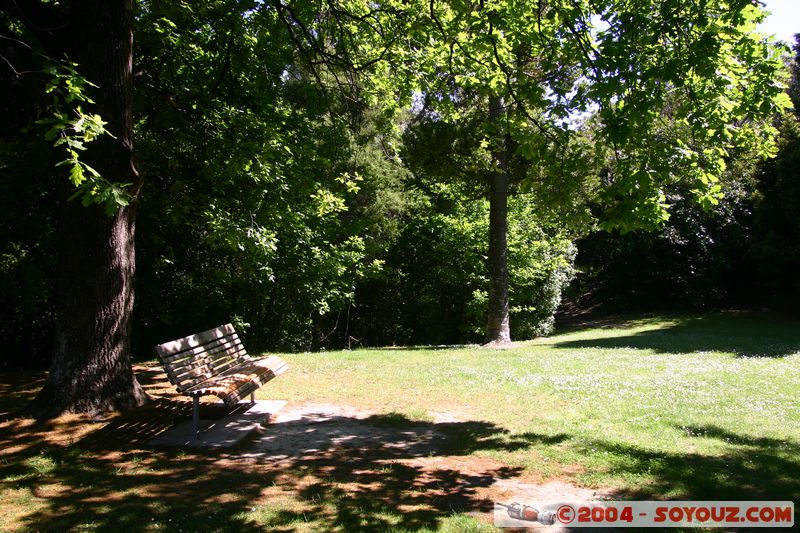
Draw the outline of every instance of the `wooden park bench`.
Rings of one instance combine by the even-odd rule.
[[[177,389],[179,393],[193,398],[193,437],[197,438],[199,431],[199,400],[201,396],[213,395],[219,397],[227,405],[232,407],[249,394],[251,403],[255,402],[254,391],[289,368],[288,363],[275,355],[257,359],[249,357],[231,323],[222,326],[156,346],[154,350],[159,358],[170,381]]]

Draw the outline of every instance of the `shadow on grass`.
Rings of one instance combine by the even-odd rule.
[[[115,529],[141,530],[147,526],[166,531],[291,531],[308,527],[315,530],[371,531],[436,529],[445,517],[457,512],[492,512],[492,503],[483,492],[502,478],[512,478],[521,474],[519,468],[497,467],[466,471],[455,468],[435,467],[408,459],[426,456],[423,449],[413,449],[418,440],[425,441],[430,430],[444,433],[443,450],[431,444],[430,453],[461,455],[484,449],[515,449],[517,443],[550,445],[570,440],[568,435],[509,434],[495,425],[478,423],[419,424],[409,420],[399,431],[401,436],[381,447],[374,442],[338,441],[328,438],[334,425],[359,424],[372,436],[371,420],[338,420],[334,418],[307,427],[310,442],[319,448],[277,462],[269,458],[242,459],[270,429],[236,451],[187,454],[179,451],[157,451],[85,450],[80,442],[71,448],[52,448],[17,457],[4,471],[2,485],[28,489],[34,497],[45,499],[43,505],[25,515],[23,524],[34,530]],[[650,483],[616,492],[618,499],[657,499],[665,497],[696,500],[796,500],[800,495],[800,447],[795,443],[736,434],[714,426],[675,428],[701,439],[722,440],[731,447],[721,455],[666,454],[621,443],[597,440],[591,444],[609,458],[613,476],[644,475]]]
[[[626,348],[648,350],[652,350],[658,353],[685,353],[713,351],[731,353],[739,357],[784,357],[800,352],[800,326],[799,322],[780,319],[768,321],[761,317],[750,316],[746,314],[736,315],[719,314],[699,317],[675,318],[673,324],[661,328],[615,337],[565,341],[553,343],[554,347],[574,349],[592,348],[621,349]]]
[[[413,420],[397,413],[362,418],[312,410],[305,411],[302,417],[270,423],[263,432],[240,446],[242,457],[264,461],[294,460],[308,456],[335,451],[344,457],[349,453],[379,461],[389,461],[438,456],[464,456],[480,451],[512,452],[531,448],[538,445],[557,444],[569,438],[567,434],[543,435],[531,432],[515,433],[489,422],[481,421],[443,422],[436,423]]]
[[[729,445],[724,453],[717,455],[700,455],[695,453],[667,454],[624,444],[605,441],[595,442],[591,446],[601,449],[612,458],[612,473],[616,475],[644,474],[652,478],[652,482],[639,487],[631,487],[620,492],[619,497],[631,499],[661,498],[665,497],[698,500],[790,500],[797,501],[800,496],[800,444],[776,439],[753,437],[737,434],[715,426],[688,426],[675,428],[699,439],[715,439]]]
[[[641,326],[664,320],[664,315],[652,314],[638,313],[634,315],[618,314],[607,315],[600,317],[591,316],[587,317],[556,317],[556,330],[558,334],[571,333],[588,329],[616,329]]]
[[[476,457],[469,468],[455,467],[453,462],[425,461],[425,457],[462,456],[485,450],[513,452],[539,446],[570,446],[575,442],[570,434],[513,433],[492,423],[479,421],[436,423],[415,421],[396,413],[365,418],[320,415],[274,424],[227,451],[185,451],[146,448],[144,443],[155,433],[190,415],[189,403],[162,396],[147,406],[115,418],[76,439],[70,446],[54,446],[31,436],[30,428],[2,426],[12,432],[0,437],[0,448],[12,451],[0,457],[0,488],[5,512],[18,515],[17,527],[45,531],[85,530],[236,531],[272,531],[317,530],[368,531],[436,529],[446,517],[459,512],[492,512],[492,503],[486,492],[500,479],[521,476],[521,468],[504,467]],[[800,444],[737,434],[715,426],[675,427],[693,438],[717,440],[726,443],[719,455],[669,454],[603,439],[591,443],[617,479],[646,478],[651,482],[616,493],[619,498],[752,499],[797,500],[800,496]],[[139,377],[152,394],[162,388],[158,371]]]
[[[522,469],[499,466],[493,461],[477,461],[466,471],[422,459],[431,455],[449,454],[463,456],[479,450],[516,450],[542,443],[560,441],[568,436],[545,437],[532,433],[514,434],[489,422],[470,421],[439,424],[415,421],[397,414],[364,418],[343,416],[275,423],[231,449],[191,451],[147,448],[146,441],[190,415],[190,403],[171,396],[156,396],[162,389],[162,374],[158,370],[136,372],[154,400],[144,407],[93,424],[78,418],[41,423],[20,419],[3,424],[0,445],[5,451],[0,462],[0,494],[8,512],[16,516],[9,528],[49,531],[83,530],[236,531],[291,531],[299,529],[358,531],[436,529],[445,518],[457,512],[490,512],[493,504],[481,491],[492,486],[500,478],[514,478]],[[44,438],[45,433],[62,430],[57,424],[82,426],[82,431],[58,445]],[[293,452],[274,460],[275,447]]]
[[[44,383],[45,377],[44,373],[40,372],[10,372],[2,374],[2,381],[0,381],[0,422],[4,422],[12,419],[16,417],[16,412],[38,393]]]
[[[519,436],[507,444],[494,437],[508,432],[491,424],[469,423],[464,431],[456,423],[442,429],[443,441],[423,450],[414,446],[441,429],[434,424],[410,425],[401,430],[383,427],[382,441],[352,442],[360,436],[353,432],[343,435],[350,444],[342,444],[331,438],[331,428],[351,425],[362,426],[364,434],[374,435],[370,420],[332,419],[304,427],[305,441],[317,449],[275,461],[250,452],[259,446],[259,436],[231,451],[186,453],[181,451],[143,450],[120,446],[120,435],[132,430],[139,436],[140,424],[121,423],[100,430],[70,447],[29,448],[7,458],[0,486],[42,499],[39,505],[24,514],[21,523],[32,530],[141,530],[148,527],[168,531],[292,531],[307,522],[315,529],[339,529],[345,531],[383,531],[394,527],[411,531],[438,527],[440,521],[454,512],[491,511],[492,502],[479,495],[480,489],[492,486],[498,479],[519,476],[520,468],[486,468],[475,473],[411,463],[407,459],[426,456],[442,444],[452,453],[463,455],[469,450],[515,448],[524,444]],[[263,434],[276,430],[284,440],[293,428],[268,426]],[[102,442],[115,444],[103,449]]]

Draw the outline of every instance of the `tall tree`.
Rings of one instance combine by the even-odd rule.
[[[686,180],[696,200],[710,207],[720,196],[719,176],[724,170],[730,147],[761,145],[762,156],[774,150],[774,128],[759,126],[788,104],[781,84],[779,51],[754,30],[764,15],[751,0],[714,0],[697,4],[670,0],[631,3],[626,1],[551,0],[532,3],[510,1],[450,3],[432,1],[416,6],[426,22],[414,21],[424,30],[412,35],[409,55],[420,85],[442,121],[459,120],[458,102],[470,93],[488,102],[488,120],[493,126],[485,143],[492,148],[494,169],[489,173],[491,204],[488,259],[490,279],[486,344],[495,345],[509,343],[505,233],[505,210],[510,156],[528,160],[531,176],[510,176],[519,180],[565,182],[569,146],[581,114],[594,110],[602,122],[595,139],[610,155],[606,180],[595,185],[611,206],[604,226],[627,229],[658,224],[669,215],[664,186],[676,180]],[[662,114],[666,108],[681,134],[675,143],[661,133]]]
[[[50,82],[45,89],[57,116],[51,131],[58,145],[68,147],[66,164],[56,167],[59,193],[59,246],[56,332],[50,372],[43,388],[26,410],[38,419],[52,417],[65,412],[97,412],[140,405],[147,398],[131,369],[130,339],[135,261],[134,253],[136,198],[143,182],[133,159],[132,126],[132,53],[134,13],[132,0],[79,0],[67,2],[3,2],[4,11],[15,20],[20,39],[53,59],[55,72],[65,64],[66,87]],[[87,136],[83,128],[87,121],[95,123],[94,133]],[[65,166],[80,197],[66,178]]]
[[[494,168],[490,175],[489,192],[490,214],[488,242],[488,258],[489,284],[487,322],[485,344],[490,345],[505,345],[511,342],[509,306],[508,265],[508,245],[507,241],[509,180],[508,157],[508,140],[504,134],[502,144],[493,150]],[[496,127],[504,115],[504,103],[502,97],[492,96],[489,100],[489,119]]]

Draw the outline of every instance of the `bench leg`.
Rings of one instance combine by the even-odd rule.
[[[193,397],[193,423],[192,432],[193,440],[197,440],[199,435],[199,396],[194,395]]]
[[[250,395],[251,404],[255,404],[255,399],[254,392],[251,392]]]

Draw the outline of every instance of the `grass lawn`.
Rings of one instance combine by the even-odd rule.
[[[536,483],[557,479],[579,486],[601,489],[619,499],[800,500],[800,322],[743,314],[716,314],[707,316],[609,321],[496,351],[469,347],[401,348],[284,355],[293,368],[258,392],[261,398],[284,398],[292,405],[310,402],[345,405],[375,414],[370,423],[405,429],[429,428],[446,436],[437,457],[390,456],[333,449],[280,464],[241,459],[248,442],[226,452],[149,449],[143,443],[153,435],[191,413],[187,403],[172,395],[156,367],[143,367],[138,374],[157,401],[137,412],[89,423],[82,417],[68,416],[44,425],[9,417],[35,391],[37,375],[0,374],[1,413],[0,440],[0,530],[100,530],[125,528],[156,531],[369,530],[443,531],[489,530],[493,479],[504,477]]]

